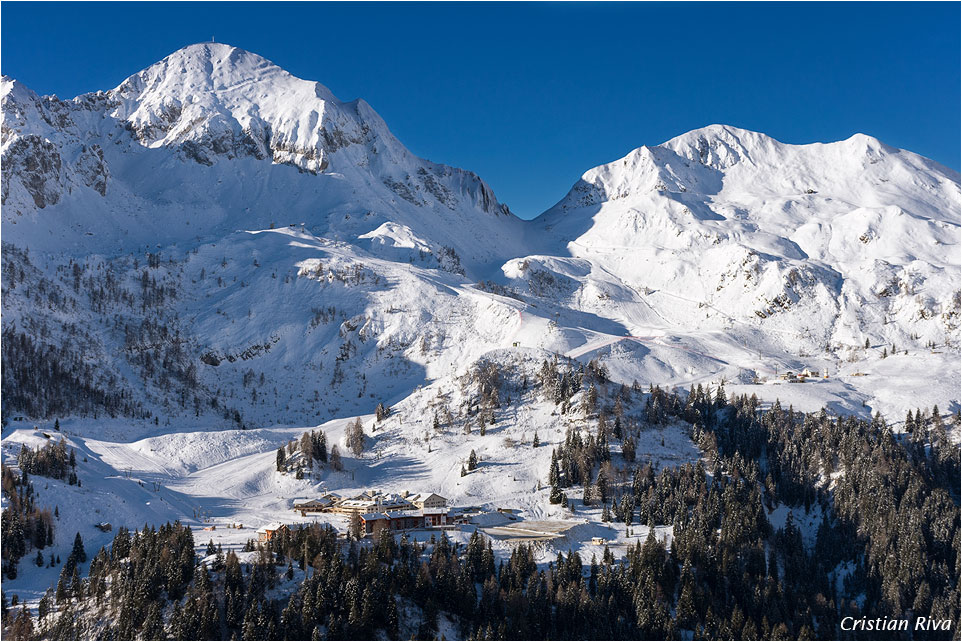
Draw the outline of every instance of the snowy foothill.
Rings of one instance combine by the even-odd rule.
[[[348,515],[328,512],[303,514],[292,509],[297,500],[333,492],[345,499],[373,489],[383,492],[434,492],[445,498],[453,514],[470,509],[469,522],[443,532],[451,541],[465,543],[476,529],[492,539],[496,553],[505,559],[518,542],[535,543],[539,562],[551,562],[559,552],[580,551],[585,560],[600,556],[606,544],[617,557],[648,534],[647,526],[603,523],[601,505],[583,506],[577,488],[571,495],[571,510],[549,503],[547,480],[552,450],[564,442],[567,429],[593,430],[594,423],[579,410],[563,416],[537,385],[537,369],[551,352],[501,350],[489,354],[482,365],[494,363],[501,369],[504,400],[481,435],[483,419],[470,413],[480,402],[478,383],[471,376],[478,364],[424,387],[391,408],[390,414],[380,422],[372,415],[359,416],[364,430],[364,451],[355,457],[346,445],[347,419],[332,420],[315,426],[212,430],[154,429],[154,435],[130,441],[115,438],[120,428],[114,424],[101,431],[96,420],[66,420],[58,433],[49,421],[27,427],[16,421],[3,432],[3,462],[14,466],[21,446],[35,447],[63,438],[78,456],[79,488],[54,479],[34,477],[38,504],[57,506],[56,543],[44,553],[67,557],[75,533],[81,533],[89,555],[110,542],[114,534],[96,528],[102,522],[131,529],[177,520],[193,529],[198,553],[210,542],[238,552],[266,524],[324,523],[345,534],[351,525]],[[671,424],[642,430],[632,463],[616,453],[614,486],[630,482],[629,466],[650,462],[656,469],[697,461],[701,455],[680,424]],[[276,468],[276,450],[312,430],[324,432],[328,444],[342,452],[343,471],[319,463],[301,478]],[[57,580],[58,568],[28,569],[24,559],[20,577],[5,581],[5,590],[33,602]],[[442,536],[440,530],[409,530],[407,537],[424,541]],[[638,393],[625,413],[638,413],[646,395]],[[472,452],[477,455],[477,467],[462,475]],[[658,539],[670,540],[671,527],[658,528]],[[573,405],[581,404],[580,393],[573,398]]]

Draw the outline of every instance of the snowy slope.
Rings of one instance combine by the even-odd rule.
[[[603,547],[587,544],[593,536],[624,540],[625,525],[600,523],[601,506],[581,506],[580,488],[571,488],[573,511],[549,503],[547,478],[552,449],[563,443],[567,429],[594,431],[595,422],[578,409],[584,393],[574,394],[572,411],[563,415],[537,382],[541,362],[554,357],[549,351],[501,349],[413,393],[395,405],[387,418],[377,423],[372,415],[360,415],[365,431],[365,451],[354,457],[344,441],[348,417],[304,426],[271,426],[242,430],[185,429],[179,426],[142,426],[139,433],[113,422],[76,419],[61,421],[62,432],[54,431],[52,422],[41,422],[38,429],[15,421],[3,431],[3,463],[14,466],[21,445],[36,447],[45,443],[44,432],[55,440],[63,436],[76,451],[82,488],[39,476],[33,478],[39,504],[58,508],[54,548],[45,550],[66,558],[76,532],[81,532],[89,555],[113,538],[95,527],[101,520],[132,529],[178,519],[192,528],[199,551],[211,540],[237,550],[266,522],[326,522],[345,532],[348,518],[335,514],[300,514],[290,510],[294,500],[331,490],[347,498],[372,488],[388,492],[437,492],[457,507],[482,507],[492,511],[478,520],[479,527],[506,525],[510,521],[493,510],[511,508],[525,521],[547,520],[570,529],[566,536],[538,548],[539,561],[550,561],[561,551],[581,549],[586,558],[602,554]],[[698,460],[699,452],[679,423],[639,427],[635,460],[628,463],[615,443],[612,457],[617,467],[650,462],[657,468]],[[343,457],[344,471],[321,465],[303,479],[276,470],[276,449],[300,437],[305,430],[323,430],[329,446],[337,445]],[[56,579],[60,567],[37,570],[30,555],[21,562],[17,580],[4,580],[5,591],[35,602]],[[492,364],[500,369],[500,406],[490,409],[493,420],[481,435],[478,407],[482,406],[476,368]],[[632,390],[624,403],[625,421],[637,426],[647,395]],[[598,393],[602,406],[610,410],[619,385],[605,384]],[[460,475],[473,450],[481,461],[475,471]],[[510,556],[511,540],[495,540],[498,557]],[[454,540],[466,542],[475,526],[447,533]],[[644,539],[648,529],[635,526],[634,537]],[[660,527],[659,535],[670,534],[671,527]],[[414,533],[423,542],[432,533]],[[624,554],[624,543],[615,552]]]
[[[202,43],[179,50],[112,89],[67,100],[38,96],[13,79],[2,79],[4,268],[16,278],[4,280],[4,328],[29,334],[51,348],[62,345],[100,389],[119,389],[144,419],[180,417],[199,425],[301,424],[370,410],[378,400],[399,401],[423,382],[443,377],[498,348],[527,346],[581,358],[601,357],[621,380],[674,385],[771,379],[778,372],[814,367],[836,373],[860,370],[894,348],[947,373],[948,391],[919,383],[920,401],[958,408],[959,254],[959,175],[936,163],[862,135],[833,144],[787,145],[760,134],[720,125],[702,128],[588,171],[563,200],[532,223],[517,220],[476,175],[413,157],[364,101],[341,102],[319,83],[298,79],[256,54],[223,44]],[[901,410],[871,392],[866,380],[835,377],[838,408]]]

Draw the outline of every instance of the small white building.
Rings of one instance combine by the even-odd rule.
[[[326,493],[314,499],[300,499],[294,501],[293,510],[301,512],[302,516],[309,512],[314,513],[326,511],[342,498],[334,493]]]
[[[263,542],[270,541],[278,532],[289,529],[286,525],[278,522],[274,522],[260,528],[256,532],[258,536],[258,541]]]
[[[447,507],[447,499],[435,493],[418,493],[413,495],[409,495],[404,498],[418,509],[438,509]]]

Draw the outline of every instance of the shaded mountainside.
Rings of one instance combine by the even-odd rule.
[[[957,360],[959,348],[959,174],[928,160],[861,135],[833,144],[787,145],[761,134],[724,126],[702,128],[588,171],[565,198],[533,222],[519,221],[476,174],[417,158],[405,148],[364,100],[341,102],[319,83],[298,79],[256,54],[223,44],[203,43],[181,49],[109,90],[67,100],[39,96],[13,79],[2,78],[2,197],[5,411],[33,416],[115,414],[157,420],[173,417],[230,424],[301,423],[372,410],[377,401],[402,399],[423,383],[461,371],[495,348],[536,348],[580,358],[600,358],[620,380],[683,385],[724,379],[743,383],[811,365],[848,375],[871,366],[889,380],[879,356],[908,351],[929,370]],[[881,399],[858,380],[840,380],[819,402],[847,412],[905,414],[900,399]],[[940,388],[913,382],[936,402],[958,411],[958,368]],[[57,392],[38,405],[22,393],[46,387]]]

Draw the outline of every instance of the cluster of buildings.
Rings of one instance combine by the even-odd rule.
[[[413,529],[419,529],[440,528],[448,525],[448,508],[436,508],[437,509],[402,510],[387,512],[364,513],[359,516],[364,536],[376,537],[378,533],[384,529],[392,532]]]
[[[821,375],[818,370],[819,369],[808,368],[799,373],[788,371],[780,375],[781,380],[791,383],[803,383],[811,379],[817,379],[821,378],[826,379],[829,377],[827,368]]]
[[[382,532],[396,533],[401,531],[433,529],[453,529],[465,524],[484,525],[484,514],[495,512],[477,506],[449,508],[447,499],[435,493],[385,493],[375,490],[369,490],[355,496],[346,498],[331,492],[326,492],[314,498],[294,500],[292,509],[304,516],[310,513],[332,513],[350,516],[356,527],[359,520],[361,536],[377,539]],[[267,542],[290,529],[289,525],[279,522],[274,522],[257,529],[257,537],[260,542]],[[498,517],[506,518],[508,522],[518,521],[520,510],[508,508],[497,508]]]
[[[344,498],[334,493],[325,493],[315,498],[295,501],[292,509],[305,516],[309,513],[335,513],[360,516],[363,534],[373,536],[383,529],[393,531],[428,528],[441,528],[450,524],[447,503],[447,499],[435,493],[385,493],[375,490],[370,490],[350,498]],[[262,542],[269,540],[273,534],[257,532]]]
[[[443,509],[447,507],[447,499],[434,493],[421,493],[413,494],[406,491],[402,493],[382,493],[376,490],[368,490],[354,497],[344,498],[334,493],[328,492],[312,499],[294,501],[293,510],[302,514],[328,512],[345,514],[398,511],[407,510]]]
[[[330,511],[334,505],[338,504],[342,499],[338,494],[327,492],[315,498],[311,499],[294,500],[293,511],[300,512],[303,517],[308,513],[317,513]]]

